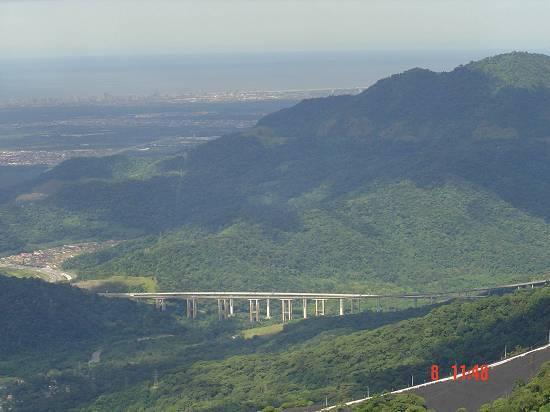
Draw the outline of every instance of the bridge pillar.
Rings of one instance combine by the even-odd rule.
[[[381,312],[382,311],[381,302],[381,298],[379,297],[377,297],[377,306],[376,310],[377,312]]]
[[[165,311],[166,309],[166,304],[164,299],[160,298],[156,298],[155,301],[155,305],[156,309],[160,310],[161,311]]]
[[[193,299],[188,299],[186,300],[187,318],[194,319],[196,318],[197,310],[197,299],[195,298],[191,298]]]
[[[416,296],[414,299],[414,307],[417,308],[418,306],[418,299]]]
[[[361,306],[360,308],[361,300],[359,299],[355,299],[356,303],[357,303],[356,307],[356,311],[357,313],[361,312]],[[352,299],[352,309],[354,305],[353,303],[354,299]]]
[[[281,306],[282,322],[284,323],[287,321],[292,320],[292,299],[281,299]]]
[[[271,319],[270,312],[270,299],[266,299],[266,319]]]
[[[257,299],[249,299],[249,309],[250,307],[249,316],[250,322],[254,322],[254,321],[258,322],[260,319],[260,311],[259,300]]]
[[[229,316],[233,317],[234,315],[234,302],[232,297],[230,300],[229,298]]]
[[[228,300],[226,299],[217,299],[218,303],[218,316],[219,320],[223,320],[228,318],[229,316],[229,309]]]
[[[303,310],[303,319],[307,319],[307,298],[303,298],[302,302]]]
[[[344,315],[344,307],[343,300],[341,297],[339,300],[339,315],[342,316]]]
[[[315,316],[324,316],[325,314],[325,303],[326,299],[315,299]]]

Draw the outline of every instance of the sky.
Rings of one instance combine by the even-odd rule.
[[[275,52],[310,50],[399,50],[458,49],[462,50],[495,49],[536,51],[549,49],[550,29],[550,1],[542,0],[257,0],[0,0],[0,58],[35,57],[170,54],[192,53]]]

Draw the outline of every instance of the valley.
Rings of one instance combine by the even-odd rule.
[[[488,364],[547,344],[550,322],[550,237],[550,147],[547,133],[550,121],[550,56],[513,52],[465,64],[445,73],[415,68],[381,80],[360,93],[309,98],[302,101],[212,102],[113,106],[0,108],[0,147],[11,154],[92,150],[96,156],[61,158],[38,164],[17,159],[0,183],[0,409],[23,411],[253,411],[271,411],[337,405],[365,397],[365,388],[375,397],[353,408],[366,411],[427,410],[435,404],[428,393],[380,395],[430,379],[431,365]],[[513,376],[501,388],[469,408],[500,412],[498,405],[523,396],[544,405],[532,386],[515,386]],[[547,366],[535,377],[542,360],[527,374],[517,375],[542,387]],[[363,301],[352,309],[347,298]],[[494,398],[511,393],[511,398],[502,402]]]

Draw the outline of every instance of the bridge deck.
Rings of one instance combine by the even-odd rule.
[[[460,296],[474,298],[480,294],[503,290],[530,287],[538,287],[550,284],[550,280],[538,280],[527,282],[510,284],[492,287],[443,292],[434,292],[398,294],[376,294],[342,293],[304,292],[265,292],[243,291],[230,292],[210,291],[201,292],[197,291],[185,292],[166,292],[144,293],[101,293],[101,295],[110,297],[119,298],[148,299],[270,299],[360,299],[383,298],[414,299],[427,299],[445,297]]]

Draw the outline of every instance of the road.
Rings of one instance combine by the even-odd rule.
[[[543,363],[550,361],[550,343],[533,350],[496,362],[489,364],[489,377],[486,382],[467,379],[463,381],[461,373],[457,375],[457,381],[452,377],[447,377],[439,380],[394,391],[390,394],[414,393],[424,398],[428,407],[440,412],[454,412],[460,408],[465,408],[469,411],[477,411],[479,407],[496,399],[505,396],[511,392],[519,379],[527,382],[535,376]],[[346,403],[345,406],[351,407],[366,401],[371,398],[366,398]],[[338,410],[339,406],[332,406],[322,409],[312,409],[321,412]]]

